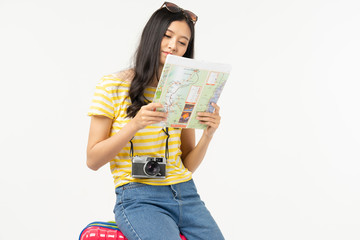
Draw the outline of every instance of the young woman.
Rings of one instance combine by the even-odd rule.
[[[170,240],[180,239],[180,231],[188,240],[197,239],[216,240],[224,239],[219,228],[197,193],[196,188],[192,179],[192,174],[202,162],[210,142],[220,123],[219,107],[213,103],[215,109],[213,113],[202,112],[197,115],[198,119],[207,126],[195,147],[195,129],[161,128],[153,125],[166,119],[168,114],[154,110],[162,105],[151,102],[167,55],[172,54],[189,58],[193,58],[194,52],[194,26],[198,17],[192,12],[183,9],[172,3],[165,2],[162,7],[153,14],[144,28],[136,54],[133,68],[116,73],[104,76],[97,86],[90,109],[91,123],[87,151],[87,166],[95,171],[109,162],[116,187],[116,204],[114,209],[115,217],[118,227],[129,240],[135,239]],[[166,177],[137,178],[132,175],[132,156],[166,158]]]

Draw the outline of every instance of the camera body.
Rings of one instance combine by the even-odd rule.
[[[139,156],[135,156],[133,157],[132,158],[132,173],[131,173],[133,178],[165,178],[166,176],[166,158],[162,157],[157,157]]]

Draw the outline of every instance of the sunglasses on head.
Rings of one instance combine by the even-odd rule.
[[[182,12],[185,16],[187,18],[195,25],[195,24],[198,19],[197,15],[196,15],[192,12],[188,10],[185,10],[181,8],[175,4],[170,2],[164,2],[162,6],[160,7],[163,8],[165,6],[167,10],[173,13],[175,13]]]

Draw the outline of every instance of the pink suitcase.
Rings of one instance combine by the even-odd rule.
[[[80,234],[79,240],[127,240],[127,239],[118,228],[115,222],[94,222],[89,224],[84,228]],[[180,235],[180,236],[182,240],[186,240],[186,238],[182,235]]]

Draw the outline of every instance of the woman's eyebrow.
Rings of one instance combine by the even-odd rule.
[[[189,38],[185,36],[181,36],[179,37],[184,38],[188,41],[189,41]],[[169,29],[166,30],[174,34],[175,32]]]

